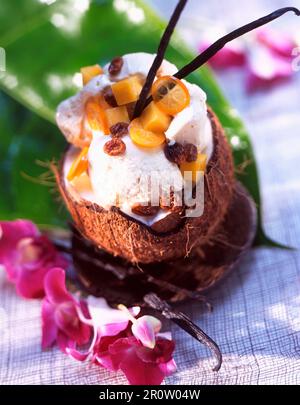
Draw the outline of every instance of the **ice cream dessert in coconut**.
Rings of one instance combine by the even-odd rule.
[[[199,246],[207,241],[222,221],[231,201],[234,185],[233,165],[231,152],[220,124],[213,112],[207,109],[205,94],[197,85],[172,77],[179,70],[166,60],[162,62],[152,87],[153,99],[138,118],[132,118],[132,106],[136,103],[155,55],[139,53],[122,56],[114,60],[88,82],[78,94],[62,103],[57,109],[57,123],[71,145],[65,156],[62,171],[62,185],[69,209],[78,228],[87,238],[110,253],[124,258],[131,262],[148,263],[186,257],[193,246]],[[199,206],[199,214],[186,205],[183,199],[186,184],[190,178],[194,187],[199,187],[198,197],[203,199],[204,172],[209,193],[205,193],[204,213]],[[165,91],[169,93],[160,99],[160,94]],[[86,69],[82,77],[87,81]],[[192,199],[194,204],[200,202]],[[97,73],[100,68],[94,68]]]
[[[57,108],[57,123],[70,145],[64,156],[56,173],[59,188],[74,221],[77,237],[74,240],[74,249],[88,248],[88,256],[100,255],[104,267],[106,262],[114,262],[113,266],[122,268],[123,280],[136,269],[143,270],[145,285],[135,292],[140,299],[147,290],[148,282],[155,282],[159,279],[165,282],[163,289],[169,291],[168,299],[179,299],[189,295],[191,290],[202,290],[214,284],[252,243],[255,227],[255,210],[251,198],[235,179],[232,153],[219,120],[207,104],[206,95],[200,87],[190,82],[184,78],[205,63],[228,42],[291,11],[300,14],[296,8],[284,8],[244,26],[221,38],[181,70],[163,58],[172,32],[186,1],[180,1],[160,42],[157,54],[134,53],[115,58],[103,67],[96,65],[82,68],[83,86],[79,93],[64,101]],[[114,290],[114,279],[109,287]],[[82,236],[78,247],[78,235]]]
[[[163,58],[173,30],[187,0],[180,0],[163,35],[156,54],[134,53],[115,58],[103,67],[95,65],[82,68],[83,86],[79,93],[64,101],[57,108],[57,124],[70,144],[58,167],[53,167],[59,188],[74,221],[71,253],[77,275],[88,292],[105,298],[112,304],[122,303],[129,305],[143,302],[173,321],[213,352],[217,361],[214,371],[220,369],[222,357],[218,346],[185,315],[172,309],[166,301],[177,301],[186,298],[202,299],[201,293],[221,279],[251,245],[255,234],[256,220],[256,207],[246,191],[235,179],[232,153],[223,129],[217,117],[207,104],[206,95],[201,88],[185,79],[191,73],[203,65],[230,41],[291,11],[300,16],[300,11],[292,7],[282,9],[242,27],[219,39],[191,62],[179,70],[175,65]]]

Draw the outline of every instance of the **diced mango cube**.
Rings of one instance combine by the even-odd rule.
[[[86,171],[87,171],[88,167],[88,161],[87,156],[89,148],[85,146],[81,151],[76,157],[73,162],[71,166],[67,175],[67,177],[68,181],[72,181],[74,178],[79,176]]]
[[[83,172],[83,173],[73,179],[71,182],[72,185],[78,193],[89,192],[93,191],[92,190],[92,186],[91,183],[90,178],[87,172]]]
[[[144,129],[141,122],[139,118],[135,118],[131,123],[129,127],[129,133],[132,141],[137,145],[144,148],[155,148],[161,145],[165,142],[166,139],[164,133],[160,132],[161,133],[157,132],[148,131]]]
[[[137,101],[142,88],[141,78],[137,75],[135,75],[120,81],[112,84],[112,91],[119,106],[125,105]]]
[[[127,110],[125,106],[120,107],[110,108],[106,110],[105,111],[107,119],[108,127],[110,128],[117,123],[122,122],[128,123],[130,122]]]
[[[90,98],[87,102],[85,107],[85,111],[87,122],[88,120],[89,125],[92,130],[99,130],[103,131],[105,135],[109,134],[109,128],[105,112],[105,111],[100,105],[99,100],[96,96],[96,98]]]
[[[192,162],[185,162],[180,165],[180,169],[183,176],[184,176],[184,172],[192,172],[192,179],[193,183],[197,183],[199,179],[199,172],[205,172],[207,161],[207,156],[206,154],[198,153],[197,160]]]
[[[90,66],[85,67],[81,68],[82,79],[83,81],[83,85],[85,85],[93,78],[98,75],[102,74],[103,72],[102,68],[97,64],[96,65]]]
[[[145,130],[156,132],[165,132],[168,128],[170,124],[171,120],[171,117],[164,113],[156,106],[154,102],[151,102],[146,108],[143,112],[141,116],[141,122]]]

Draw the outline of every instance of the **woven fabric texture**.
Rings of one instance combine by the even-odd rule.
[[[180,307],[204,330],[217,341],[224,355],[224,361],[219,373],[212,372],[213,361],[206,349],[175,326],[170,325],[176,344],[175,358],[178,365],[178,372],[165,380],[167,384],[300,384],[300,251],[273,250],[266,248],[258,248],[251,251],[225,281],[208,296],[214,307],[213,313],[207,313],[200,304],[190,302]],[[300,121],[300,73],[296,74],[294,80],[271,91],[248,96],[245,92],[241,73],[229,72],[220,74],[219,81],[226,94],[242,116],[251,134],[259,168],[264,209],[264,224],[268,235],[274,239],[291,246],[299,247],[300,242],[300,139],[299,135]],[[23,300],[17,297],[12,286],[7,283],[3,273],[0,269],[0,384],[126,384],[126,379],[120,374],[113,374],[97,367],[76,362],[54,349],[42,353],[40,346],[41,335],[40,302]],[[197,0],[191,0],[180,25],[183,34],[193,47],[201,37],[200,21],[212,21],[216,24],[221,24],[230,29],[276,8],[290,5],[288,1],[254,0],[246,3],[235,0],[201,2]],[[164,16],[168,17],[176,1],[152,1]],[[293,29],[300,23],[289,16],[274,25]],[[300,0],[293,0],[293,5],[300,7]]]

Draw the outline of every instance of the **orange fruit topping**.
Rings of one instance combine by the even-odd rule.
[[[129,133],[132,141],[137,145],[141,147],[149,148],[153,148],[157,147],[161,145],[165,142],[165,137],[164,133],[160,132],[155,132],[149,131],[144,129],[141,122],[139,118],[135,118],[130,124],[129,129]]]
[[[180,80],[174,77],[170,76],[162,76],[155,81],[152,86],[151,90],[151,94],[154,101],[156,105],[160,110],[166,114],[174,116],[185,108],[190,104],[190,95],[188,90],[184,83]]]
[[[100,101],[104,102],[103,101],[102,99],[100,100],[95,97],[96,98],[90,98],[87,102],[85,108],[86,117],[90,126],[92,130],[99,130],[103,131],[105,135],[109,135],[109,127],[107,122],[107,118],[103,107],[100,106]]]
[[[192,179],[193,183],[197,183],[198,179],[199,179],[199,175],[201,172],[204,173],[206,168],[207,162],[207,156],[206,154],[198,153],[197,158],[197,160],[190,162],[185,161],[185,162],[180,165],[180,169],[183,176],[185,172],[191,172],[192,174]]]
[[[67,175],[67,177],[68,181],[72,181],[74,178],[79,176],[83,173],[87,171],[88,167],[88,158],[87,160],[88,147],[84,147],[77,157],[76,157],[71,166]]]
[[[83,85],[85,85],[93,78],[98,75],[103,74],[103,71],[101,67],[97,64],[97,65],[82,67],[81,70]]]

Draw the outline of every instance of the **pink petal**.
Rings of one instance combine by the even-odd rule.
[[[113,359],[109,353],[110,352],[104,352],[100,354],[97,354],[95,357],[95,363],[111,371],[116,371],[120,368],[119,367],[113,360]]]
[[[79,333],[77,336],[76,342],[80,345],[84,345],[84,344],[88,343],[91,337],[91,327],[87,325],[80,323],[80,328]]]
[[[65,283],[65,271],[61,268],[54,268],[49,271],[45,277],[44,282],[44,286],[46,294],[50,302],[58,304],[67,301],[72,301],[73,303],[73,298],[70,293],[66,290]]]
[[[291,62],[286,59],[273,54],[271,51],[266,48],[262,47],[255,47],[251,52],[249,62],[247,82],[246,81],[247,90],[251,92],[256,90],[270,87],[274,85],[290,78],[293,74]]]
[[[99,332],[102,336],[114,336],[127,328],[129,321],[129,317],[127,313],[121,310],[112,308],[108,305],[105,299],[101,298],[97,298],[89,296],[87,300],[88,305],[88,309],[92,319],[93,325],[98,328]],[[140,307],[134,307],[129,309],[130,313],[134,316],[138,315],[140,311]]]
[[[89,311],[87,302],[85,300],[81,300],[80,299],[79,304],[80,305],[76,306],[80,308],[80,311],[85,319],[87,319],[91,320],[91,317]]]
[[[119,365],[119,367],[123,372],[131,385],[159,385],[163,380],[165,375],[158,365],[154,363],[146,363],[142,361],[140,357],[137,356],[136,352],[136,348],[139,346],[137,341],[133,338],[128,338],[118,339],[114,344],[110,345],[109,350],[111,355]]]
[[[170,341],[172,340],[172,336],[171,332],[162,332],[158,333],[156,337],[157,337],[157,339],[161,338],[162,339],[170,340]]]
[[[127,353],[127,355],[121,363],[120,368],[125,375],[128,381],[132,385],[160,385],[164,379],[165,375],[164,373],[158,365],[143,362],[139,359],[134,351]]]
[[[72,357],[80,361],[84,361],[93,353],[96,343],[97,345],[98,338],[97,329],[94,329],[93,332],[93,338],[89,348],[87,351],[82,353],[75,349],[67,348],[66,352]]]
[[[20,219],[15,221],[4,221],[0,222],[0,262],[5,268],[7,272],[9,280],[14,282],[17,274],[15,266],[16,254],[17,245],[20,240],[24,238],[33,237],[37,236],[39,232],[36,226],[32,222],[25,220]]]
[[[75,349],[76,345],[76,342],[71,339],[65,334],[61,331],[58,331],[57,340],[57,344],[59,348],[63,353],[68,354],[68,350],[70,350]]]
[[[215,69],[227,69],[233,67],[238,67],[244,65],[246,61],[245,49],[239,44],[235,43],[230,43],[222,49],[214,56],[209,60],[209,64]],[[199,48],[199,51],[202,52],[210,46],[213,42],[202,42]]]
[[[42,235],[36,238],[35,238],[34,242],[37,247],[39,247],[42,253],[41,254],[40,261],[42,261],[45,265],[45,266],[49,268],[53,268],[58,267],[66,270],[69,264],[68,261],[62,254],[58,252],[53,244],[46,236]]]
[[[44,289],[44,278],[48,271],[48,268],[37,268],[32,270],[20,269],[16,283],[16,290],[19,295],[25,298],[41,298],[45,296]]]
[[[266,46],[271,50],[276,53],[280,56],[284,57],[291,58],[292,56],[293,49],[297,46],[296,42],[289,34],[267,28],[263,28],[258,31],[256,35],[257,40],[262,44]]]
[[[105,368],[112,371],[117,371],[119,368],[120,362],[123,356],[119,357],[116,355],[111,355],[110,349],[115,342],[121,341],[121,346],[120,350],[123,351],[124,347],[127,343],[127,340],[123,342],[120,338],[113,336],[105,336],[100,338],[98,343],[94,349],[94,360],[96,364],[100,365]],[[126,345],[125,349],[128,347]]]
[[[163,373],[165,376],[169,376],[173,374],[177,371],[177,366],[174,359],[172,359],[165,363],[160,363],[159,365],[160,369]]]
[[[143,346],[153,349],[155,345],[155,337],[156,333],[158,333],[162,326],[160,321],[156,317],[146,315],[139,318],[132,325],[131,329],[134,336],[139,340],[140,340]]]
[[[76,360],[79,361],[83,362],[83,361],[87,360],[91,352],[89,351],[82,353],[75,349],[67,347],[65,351],[66,353]]]
[[[54,319],[53,305],[45,298],[42,302],[42,348],[44,349],[52,346],[55,342],[57,337],[58,329]]]
[[[137,355],[141,358],[142,361],[146,362],[161,363],[165,363],[171,360],[175,347],[174,341],[160,338],[156,338],[156,344],[153,350],[146,347],[141,346],[136,348]]]
[[[61,331],[73,341],[80,345],[87,343],[90,339],[91,333],[91,327],[81,322],[77,314],[76,307],[77,303],[72,301],[67,301],[55,305],[55,321],[60,331]]]

